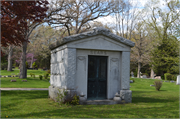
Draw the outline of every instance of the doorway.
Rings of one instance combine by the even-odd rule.
[[[87,98],[90,100],[105,99],[107,98],[107,58],[109,57],[105,56],[88,56],[88,88],[87,92],[88,92]]]

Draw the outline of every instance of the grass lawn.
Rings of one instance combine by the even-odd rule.
[[[48,80],[43,78],[43,80],[40,80],[39,77],[35,78],[29,77],[25,79],[20,79],[17,77],[9,77],[5,78],[1,78],[1,88],[47,88],[51,85],[50,84]],[[9,82],[13,79],[14,79],[18,82]],[[27,80],[27,82],[22,82],[22,80]]]
[[[1,119],[6,117],[11,118],[179,118],[179,86],[174,83],[163,82],[163,85],[160,91],[156,91],[154,87],[150,87],[150,84],[153,84],[154,80],[150,79],[135,79],[135,83],[131,83],[132,97],[132,103],[127,104],[105,105],[85,105],[69,106],[65,105],[61,106],[57,103],[48,98],[48,91],[1,91]]]
[[[14,71],[1,70],[1,74],[0,75],[4,76],[5,75],[10,75],[14,74],[15,75],[19,74],[19,69],[13,69]],[[41,71],[41,69],[37,69],[39,70],[27,70],[27,75],[31,75],[29,74],[32,73],[36,75],[45,75],[43,74],[47,72],[45,71]]]

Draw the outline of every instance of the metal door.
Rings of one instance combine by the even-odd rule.
[[[87,92],[88,99],[104,99],[106,98],[107,90],[107,56],[88,56],[88,94]]]

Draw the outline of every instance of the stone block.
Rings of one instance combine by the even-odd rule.
[[[122,100],[123,100],[127,103],[131,103],[132,101],[132,91],[130,90],[120,90],[120,96]]]
[[[55,101],[57,102],[58,101],[57,98],[59,98],[58,95],[59,93],[64,94],[65,91],[67,94],[67,95],[62,98],[62,102],[63,101],[66,99],[73,98],[73,97],[76,93],[76,91],[74,90],[65,90],[65,89],[53,86],[49,86],[49,97]],[[59,101],[61,100],[60,98]]]
[[[143,75],[142,78],[147,78],[147,76],[145,75]]]
[[[149,85],[152,86],[156,86],[154,85]]]
[[[130,80],[130,83],[133,83],[133,80]]]
[[[11,75],[6,76],[9,77],[11,77]]]
[[[11,82],[16,82],[16,80],[11,80]]]
[[[86,101],[86,98],[84,97],[79,97],[79,101]]]
[[[119,97],[114,97],[113,99],[116,101],[121,101],[121,98]]]

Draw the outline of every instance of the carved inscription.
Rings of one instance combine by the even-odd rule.
[[[106,55],[107,54],[106,51],[98,50],[92,50],[89,52],[93,55],[97,54],[98,55]]]

